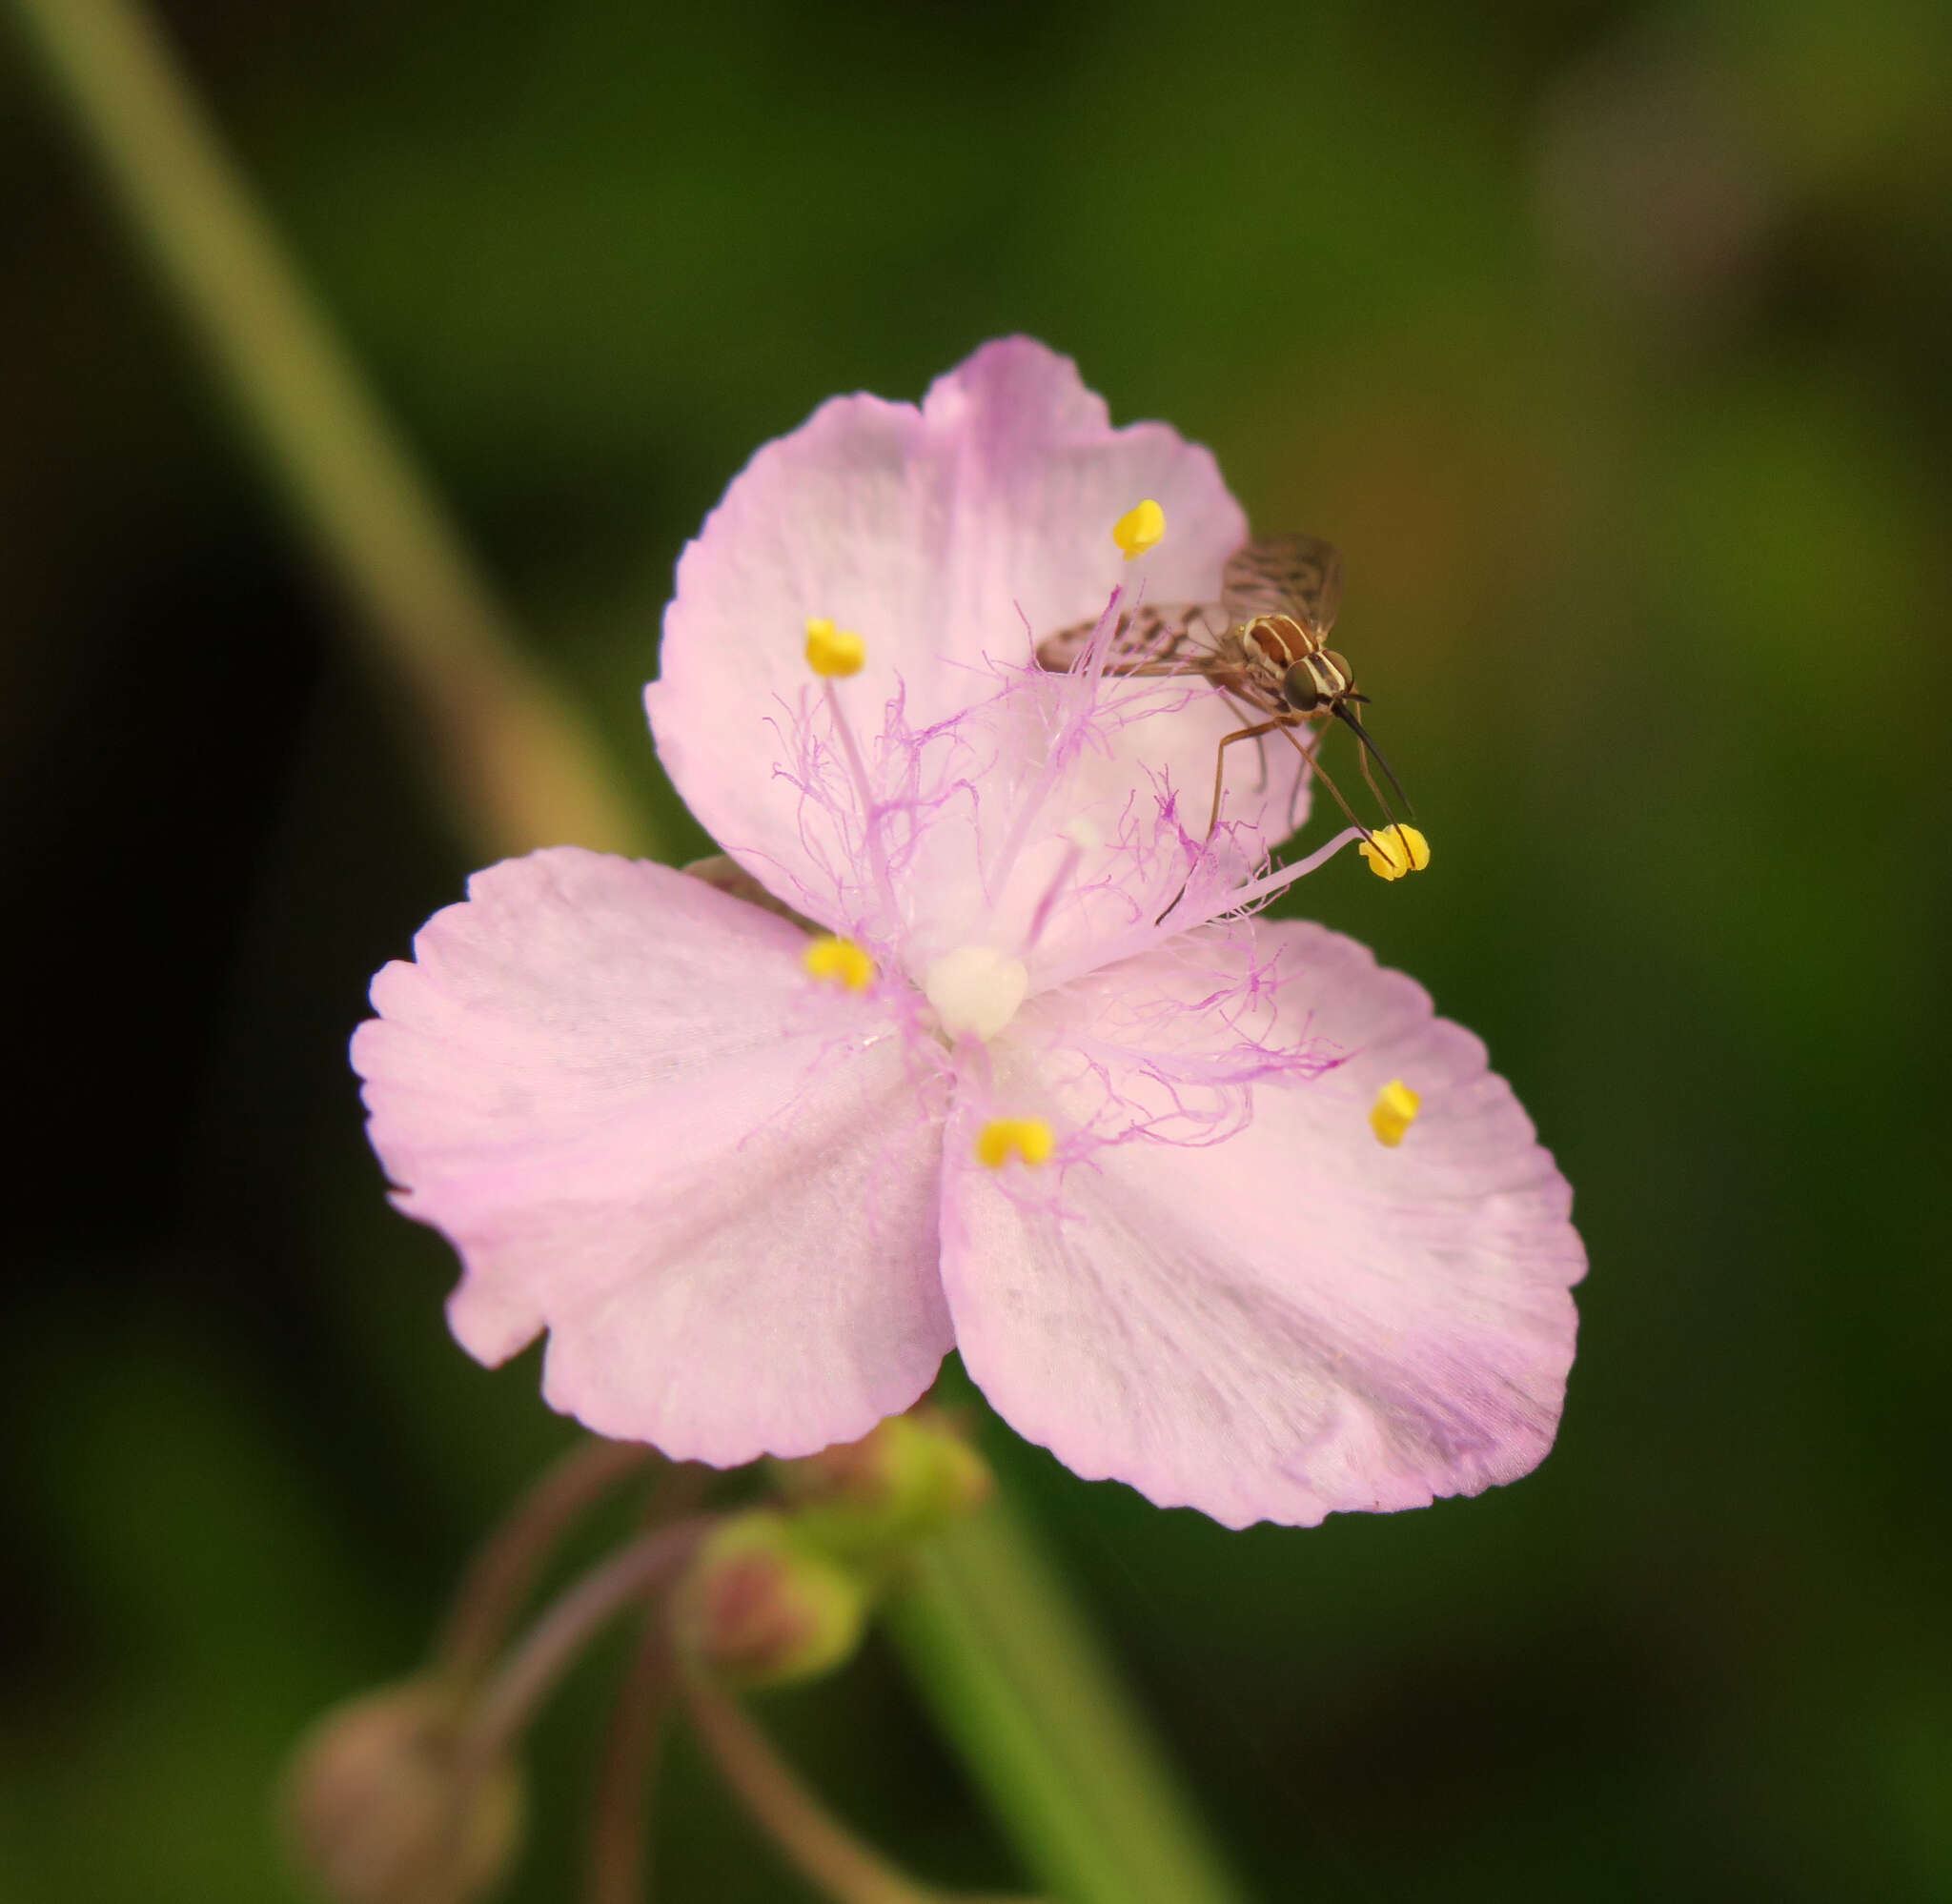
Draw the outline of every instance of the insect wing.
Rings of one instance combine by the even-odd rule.
[[[1201,672],[1220,636],[1219,614],[1199,604],[1144,604],[1121,614],[1108,643],[1104,671],[1118,676],[1143,669],[1167,672],[1179,663],[1189,672]],[[1038,665],[1048,672],[1067,672],[1079,663],[1100,624],[1094,619],[1074,624],[1040,639],[1035,650]]]
[[[1342,581],[1341,557],[1332,545],[1314,536],[1292,534],[1251,539],[1230,557],[1223,572],[1223,606],[1232,624],[1239,625],[1265,615],[1291,616],[1317,637],[1328,635],[1339,608]]]

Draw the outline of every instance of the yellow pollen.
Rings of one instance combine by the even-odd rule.
[[[1398,823],[1377,830],[1370,840],[1360,842],[1358,850],[1375,875],[1387,881],[1393,881],[1412,871],[1421,871],[1429,865],[1431,858],[1430,846],[1423,833],[1415,827]]]
[[[846,678],[858,673],[864,664],[866,653],[864,639],[857,633],[838,629],[832,619],[821,618],[807,621],[805,652],[807,663],[814,673],[824,678]]]
[[[849,940],[833,936],[822,936],[812,941],[804,951],[803,962],[805,970],[816,981],[837,982],[851,991],[864,991],[873,982],[876,971],[874,961],[864,949]]]
[[[1416,1117],[1420,1106],[1420,1095],[1398,1079],[1392,1081],[1380,1090],[1370,1113],[1370,1122],[1376,1139],[1387,1147],[1396,1147]]]
[[[1050,1158],[1056,1144],[1049,1124],[1036,1118],[998,1118],[985,1124],[975,1145],[978,1160],[988,1168],[999,1169],[1015,1154],[1027,1165],[1039,1165]]]
[[[1148,498],[1140,502],[1118,520],[1112,530],[1112,537],[1128,562],[1150,550],[1163,539],[1167,528],[1164,511],[1155,500]]]

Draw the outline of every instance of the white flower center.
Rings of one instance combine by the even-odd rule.
[[[984,945],[962,946],[932,962],[923,977],[923,992],[937,1014],[945,1034],[952,1040],[971,1034],[986,1042],[1006,1027],[1026,997],[1028,976],[1024,963]]]

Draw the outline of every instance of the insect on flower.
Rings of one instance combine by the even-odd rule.
[[[1159,422],[1117,426],[1068,359],[1016,337],[986,345],[912,405],[844,395],[755,456],[681,557],[646,712],[668,776],[733,863],[731,882],[565,846],[486,868],[378,976],[352,1053],[398,1206],[453,1240],[463,1266],[449,1318],[469,1353],[497,1365],[546,1332],[545,1395],[597,1431],[723,1467],[854,1441],[925,1392],[950,1348],[1003,1419],[1088,1478],[1112,1477],[1231,1526],[1413,1507],[1514,1479],[1544,1457],[1562,1410],[1583,1258],[1565,1183],[1479,1043],[1350,939],[1263,906],[1355,841],[1356,828],[1277,868],[1275,837],[1324,728],[1360,706],[1350,665],[1327,647],[1338,579],[1332,551],[1308,539],[1255,544],[1210,456]],[[1263,786],[1237,785],[1203,841],[1184,820],[1235,730],[1272,735]],[[1385,880],[1428,864],[1427,842],[1378,829],[1362,855]]]
[[[1338,720],[1355,735],[1365,780],[1393,826],[1397,819],[1370,770],[1372,756],[1407,808],[1407,796],[1352,708],[1368,703],[1346,658],[1326,645],[1341,600],[1342,570],[1339,551],[1318,537],[1290,534],[1248,540],[1227,560],[1218,604],[1141,604],[1120,614],[1106,649],[1105,673],[1126,676],[1199,676],[1258,719],[1225,736],[1217,745],[1209,837],[1218,820],[1228,746],[1280,731],[1302,755],[1308,773],[1317,777],[1354,824],[1362,824],[1321,765],[1319,755],[1329,720]],[[1064,672],[1085,664],[1098,624],[1084,621],[1047,637],[1036,647],[1037,661],[1046,671]],[[1306,746],[1294,731],[1320,722]]]

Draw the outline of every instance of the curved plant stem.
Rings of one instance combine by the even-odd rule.
[[[455,1748],[456,1783],[461,1795],[512,1748],[539,1706],[585,1645],[620,1611],[659,1592],[672,1582],[713,1522],[702,1515],[640,1535],[577,1582],[544,1612],[496,1672],[473,1708]]]
[[[916,1556],[910,1583],[885,1609],[884,1622],[911,1672],[1040,1880],[1069,1904],[1236,1904],[1242,1894],[1207,1844],[1142,1720],[1027,1529],[1000,1499],[931,1543]]]
[[[755,1818],[803,1876],[837,1904],[983,1904],[978,1900],[926,1887],[896,1868],[837,1820],[798,1778],[741,1706],[704,1674],[681,1668],[680,1684],[694,1723],[722,1772]],[[1033,1904],[1033,1900],[995,1898],[987,1904]]]
[[[11,0],[112,191],[251,427],[258,450],[306,535],[356,603],[371,656],[424,723],[442,805],[469,839],[496,855],[565,840],[622,851],[657,851],[606,769],[591,728],[522,651],[444,511],[285,257],[275,236],[137,0]],[[916,1681],[1033,1868],[1066,1904],[1226,1904],[1235,1896],[1074,1608],[1021,1527],[995,1509],[936,1544],[889,1618]],[[607,1617],[675,1564],[682,1529],[672,1528],[634,1552],[644,1576],[609,1576],[614,1602],[591,1602],[595,1575],[542,1621],[489,1694],[500,1749],[565,1660],[550,1651],[575,1638],[565,1625]]]
[[[436,1667],[460,1679],[474,1678],[492,1663],[530,1590],[539,1570],[572,1523],[619,1483],[658,1458],[652,1449],[640,1444],[581,1440],[548,1469],[478,1549],[464,1575],[435,1653]]]
[[[674,1662],[661,1608],[645,1617],[638,1648],[615,1702],[591,1807],[584,1895],[585,1904],[649,1904],[648,1819],[653,1783],[674,1690]]]
[[[654,852],[644,820],[620,797],[585,719],[521,652],[505,613],[470,560],[458,531],[314,302],[150,17],[134,0],[12,0],[112,192],[252,431],[262,458],[312,545],[349,594],[383,675],[411,697],[420,749],[432,741],[434,792],[471,842],[498,856],[567,841],[618,851]]]
[[[461,1847],[473,1817],[477,1795],[509,1757],[534,1715],[586,1646],[626,1607],[655,1598],[672,1584],[713,1522],[699,1516],[638,1536],[577,1581],[549,1607],[497,1669],[466,1710],[454,1740],[448,1772],[446,1830],[430,1833],[395,1895],[436,1900],[447,1897],[453,1873],[462,1862]]]

